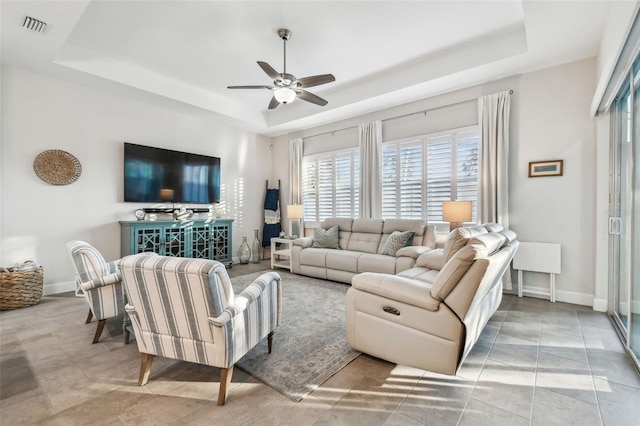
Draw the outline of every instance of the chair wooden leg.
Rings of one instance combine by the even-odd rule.
[[[154,356],[150,354],[142,353],[140,373],[138,385],[143,387],[147,382],[150,374],[153,358]]]
[[[267,337],[268,341],[268,353],[271,353],[272,349],[273,337],[274,332],[272,330],[268,335]]]
[[[220,386],[218,398],[217,405],[221,406],[225,404],[229,387],[231,382],[234,366],[227,368],[221,368]]]
[[[102,332],[104,328],[106,323],[106,319],[103,319],[98,321],[96,332],[92,343],[94,343],[94,344],[98,342]]]
[[[93,317],[93,314],[90,308],[88,314],[85,324],[90,323]]]

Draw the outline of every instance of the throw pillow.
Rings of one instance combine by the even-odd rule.
[[[395,256],[397,251],[401,248],[407,246],[409,240],[414,238],[415,232],[413,231],[407,231],[403,232],[395,231],[388,237],[380,253],[384,255]]]
[[[312,243],[312,247],[317,248],[322,248],[339,249],[339,225],[335,225],[327,229],[317,227],[314,231],[314,235]]]

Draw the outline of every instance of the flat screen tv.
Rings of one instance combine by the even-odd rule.
[[[124,202],[141,202],[158,203],[163,202],[205,204],[216,203],[220,201],[220,158],[134,144],[124,142]]]

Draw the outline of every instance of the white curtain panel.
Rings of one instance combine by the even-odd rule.
[[[302,171],[303,149],[303,138],[297,138],[295,139],[289,140],[289,154],[290,158],[289,165],[289,204],[302,204]]]
[[[478,104],[480,139],[478,158],[479,170],[478,201],[477,209],[479,223],[493,222],[500,223],[505,228],[509,228],[508,201],[508,163],[509,139],[510,95],[507,91],[479,97]],[[506,289],[512,289],[510,267],[505,276],[503,284]]]
[[[360,206],[359,204],[360,217],[365,218],[380,218],[382,210],[381,205],[381,195],[382,191],[381,182],[381,154],[382,132],[382,122],[378,120],[371,122],[360,124],[359,129],[360,159]]]

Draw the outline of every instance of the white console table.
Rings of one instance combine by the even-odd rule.
[[[523,270],[535,272],[550,273],[550,289],[548,293],[534,289],[526,289],[527,293],[546,295],[550,297],[550,301],[555,303],[556,299],[555,292],[555,274],[561,273],[561,244],[553,243],[525,242],[520,242],[518,249],[513,259],[513,268],[518,271],[518,296],[522,298],[523,292]]]
[[[275,237],[270,239],[271,245],[271,268],[273,269],[276,267],[288,269],[290,272],[292,268],[291,261],[291,248],[293,241],[292,239],[284,238],[279,238]]]

